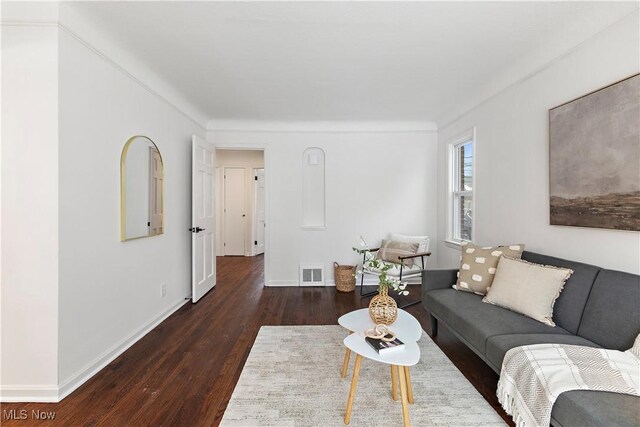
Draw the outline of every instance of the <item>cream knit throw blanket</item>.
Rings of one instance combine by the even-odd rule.
[[[640,361],[634,348],[625,352],[572,345],[550,344],[540,344],[513,348],[506,353],[502,366],[497,391],[498,398],[505,411],[512,416],[517,427],[549,426],[553,406],[560,393],[573,390],[586,390],[603,391],[634,395],[640,395]],[[638,338],[635,343],[640,343]]]

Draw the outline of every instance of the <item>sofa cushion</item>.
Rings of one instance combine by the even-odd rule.
[[[591,391],[577,390],[560,394],[552,409],[552,424],[558,427],[614,426],[627,427],[636,427],[640,425],[640,397],[601,391]]]
[[[560,334],[569,335],[567,331],[559,327],[552,327],[520,314],[482,302],[482,296],[466,292],[459,292],[452,289],[439,289],[425,293],[425,307],[435,316],[445,322],[447,326],[459,334],[482,355],[486,354],[486,342],[488,338],[497,335],[524,333],[539,334]]]
[[[508,334],[506,335],[499,335],[491,337],[487,340],[486,349],[486,360],[490,367],[499,374],[501,370],[502,362],[507,351],[515,347],[538,344],[558,344],[581,345],[591,347],[600,347],[599,345],[576,335],[552,334]]]
[[[525,251],[522,255],[521,259],[535,263],[572,269],[574,272],[565,284],[562,292],[554,305],[554,312],[553,319],[556,324],[571,333],[576,334],[579,327],[583,311],[594,281],[598,273],[601,269],[595,266]]]
[[[637,312],[640,305],[640,276],[628,273],[610,270],[601,270],[596,279],[585,308],[578,335],[597,343],[606,348],[625,351],[631,348],[635,339],[640,332],[640,317]]]

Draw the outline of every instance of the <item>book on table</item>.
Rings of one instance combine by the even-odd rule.
[[[405,349],[405,344],[400,340],[396,337],[393,341],[384,341],[380,339],[365,337],[366,342],[379,354],[382,355],[400,351]],[[391,337],[391,335],[387,335],[386,337]]]

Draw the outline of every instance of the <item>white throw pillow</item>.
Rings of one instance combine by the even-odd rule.
[[[417,252],[422,253],[429,251],[429,242],[430,240],[428,236],[414,236],[406,235],[395,233],[390,233],[387,240],[390,240],[405,243],[418,243],[418,247]]]
[[[483,301],[495,305],[520,313],[551,326],[555,326],[553,319],[553,307],[563,288],[565,283],[574,271],[569,269],[531,263],[526,261],[502,256],[499,261],[493,281]]]

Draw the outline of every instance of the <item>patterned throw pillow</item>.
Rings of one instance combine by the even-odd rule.
[[[492,283],[500,257],[504,255],[513,258],[520,259],[523,251],[525,244],[491,247],[482,247],[468,242],[462,243],[461,265],[457,281],[453,288],[460,291],[472,292],[481,295],[485,295]]]
[[[400,262],[399,256],[403,256],[412,255],[416,253],[419,246],[419,243],[407,243],[387,240],[383,240],[377,253],[376,258],[380,260],[399,264]],[[413,267],[414,259],[404,259],[404,265],[409,268]]]

